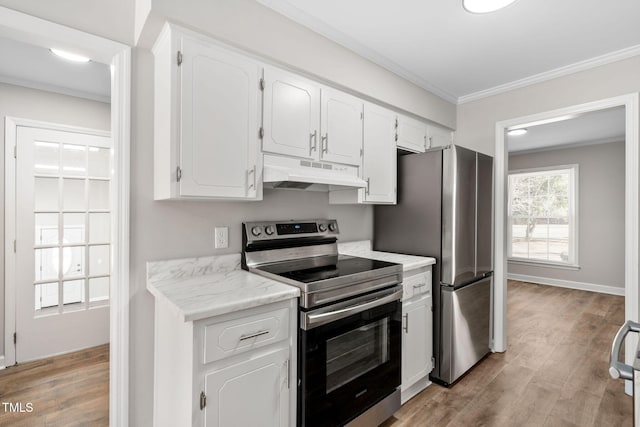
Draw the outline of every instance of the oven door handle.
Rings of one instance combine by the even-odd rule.
[[[349,306],[341,309],[315,314],[305,313],[303,319],[303,329],[308,330],[324,324],[350,316],[384,304],[398,300],[402,297],[402,288],[386,295],[373,298],[365,302]]]

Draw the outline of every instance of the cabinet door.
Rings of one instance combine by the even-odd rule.
[[[400,115],[398,117],[398,124],[397,135],[398,133],[397,147],[411,152],[424,152],[427,145],[427,125],[424,123],[414,119]]]
[[[363,179],[367,181],[367,188],[359,191],[364,192],[363,201],[369,203],[383,203],[396,204],[396,171],[397,165],[396,160],[397,152],[395,142],[395,122],[396,116],[394,112],[372,104],[366,103],[364,109],[364,130]]]
[[[289,367],[288,358],[289,353],[288,349],[284,348],[256,358],[209,373],[205,378],[206,405],[205,414],[205,427],[250,426],[279,427],[289,425],[289,408],[288,371]]]
[[[264,124],[263,151],[308,159],[318,159],[320,110],[320,88],[316,83],[275,68],[265,68],[264,109]]]
[[[430,125],[427,127],[428,137],[428,148],[439,147],[443,147],[452,144],[452,133],[450,130],[436,126]]]
[[[179,68],[181,88],[180,135],[180,196],[236,198],[256,198],[260,165],[258,161],[261,96],[259,85],[261,67],[256,62],[214,45],[184,36],[181,40],[182,63]]]
[[[361,166],[361,152],[363,141],[363,101],[355,97],[339,91],[323,88],[321,92],[322,107],[321,112],[321,159],[326,161],[357,166]]]
[[[403,330],[402,373],[402,390],[406,389],[425,376],[432,370],[432,332],[431,299],[429,296],[415,301],[403,304]]]

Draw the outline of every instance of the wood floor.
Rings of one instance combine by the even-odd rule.
[[[109,344],[77,352],[38,361],[26,363],[0,370],[0,426],[30,427],[108,426],[109,364]],[[22,403],[23,409],[29,401],[33,407],[32,413],[17,413],[5,412],[5,406],[2,402]]]
[[[624,298],[588,292],[513,281],[508,282],[508,350],[504,353],[491,354],[451,388],[447,389],[434,384],[405,404],[384,426],[388,427],[429,426],[580,426],[633,426],[632,398],[624,394],[623,381],[610,379],[608,375],[609,352],[613,337],[624,321]]]

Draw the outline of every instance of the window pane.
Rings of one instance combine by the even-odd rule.
[[[84,276],[85,272],[85,246],[78,246],[76,247],[68,247],[62,248],[63,256],[63,277],[75,277]]]
[[[86,176],[86,146],[66,144],[64,144],[62,155],[63,173],[64,175],[79,176]]]
[[[35,310],[38,310],[59,305],[58,304],[58,282],[53,282],[55,283],[50,283],[34,285],[35,287],[35,305],[34,303]]]
[[[85,243],[85,214],[79,213],[65,213],[64,216],[64,227],[63,234],[64,232],[63,243],[66,244]]]
[[[64,210],[69,211],[82,211],[86,210],[85,195],[85,180],[81,179],[64,179],[63,194],[63,202]]]
[[[570,220],[571,197],[574,197],[571,186],[573,169],[564,169],[555,171],[525,172],[509,175],[509,192],[511,223],[511,257],[569,263],[574,261],[570,251],[571,245],[570,238],[573,232]]]
[[[58,279],[59,265],[59,248],[35,249],[35,281],[41,281]]]
[[[58,211],[59,207],[58,200],[58,178],[35,178],[34,187],[34,209],[37,211]]]
[[[109,210],[109,181],[103,181],[89,180],[89,208],[92,210]]]
[[[34,141],[34,173],[42,175],[58,175],[59,171],[59,144],[50,142]]]
[[[73,281],[67,281],[63,283],[63,305],[82,303],[85,301],[85,293],[84,280],[75,280]]]
[[[90,246],[90,266],[89,273],[91,276],[110,275],[110,254],[109,256],[110,246],[108,245]]]
[[[89,286],[90,302],[104,301],[109,299],[109,282],[111,280],[107,277],[100,278],[94,278],[89,280]]]
[[[106,243],[110,242],[110,213],[89,213],[90,233],[89,237],[90,243]]]
[[[97,177],[108,178],[110,175],[110,150],[105,148],[89,147],[89,175],[93,177]]]
[[[59,243],[58,220],[58,214],[47,213],[47,214],[36,214],[34,216],[35,228],[34,233],[36,245],[56,245]]]

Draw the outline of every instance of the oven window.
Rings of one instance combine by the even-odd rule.
[[[326,343],[326,370],[327,376],[326,380],[327,394],[358,377],[387,362],[390,357],[389,317],[386,317],[330,339]]]

